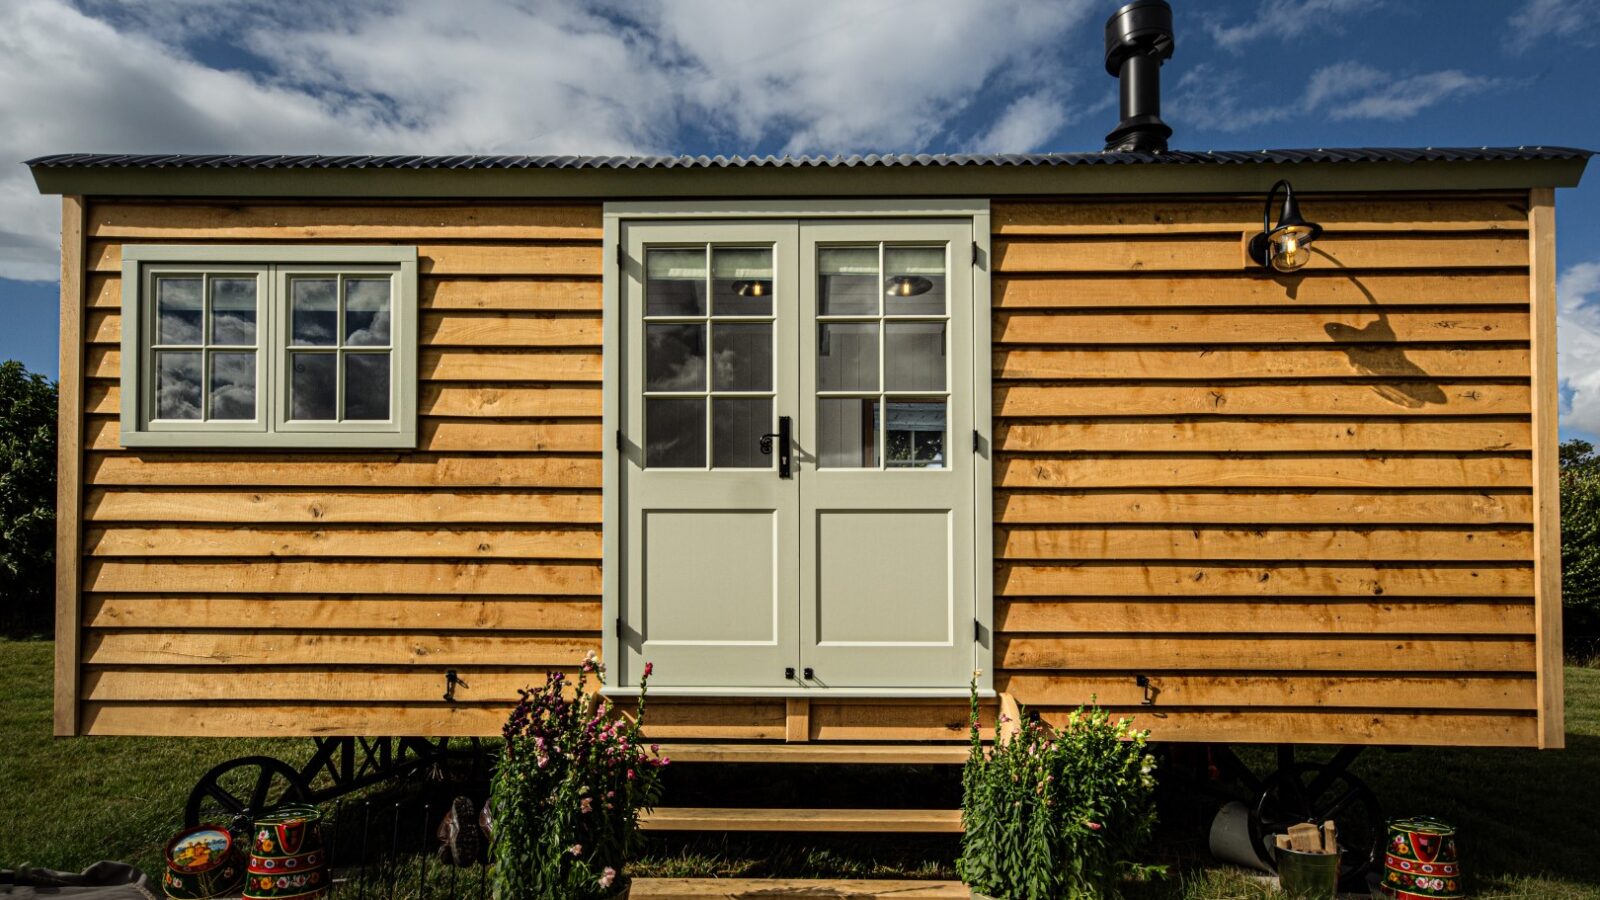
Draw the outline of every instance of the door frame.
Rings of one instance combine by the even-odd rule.
[[[602,659],[608,664],[608,695],[627,696],[638,694],[639,673],[626,671],[621,653],[619,596],[625,562],[621,530],[626,527],[626,510],[621,493],[623,457],[617,440],[622,430],[622,369],[625,353],[620,314],[622,284],[629,275],[641,275],[642,260],[629,259],[622,238],[623,223],[671,220],[806,219],[971,219],[973,238],[973,366],[972,417],[977,445],[973,458],[975,673],[980,694],[992,697],[994,672],[992,380],[990,206],[988,199],[887,199],[645,202],[623,201],[603,203],[602,448]],[[966,696],[966,689],[878,688],[655,688],[654,693],[665,696],[860,697],[906,698]]]

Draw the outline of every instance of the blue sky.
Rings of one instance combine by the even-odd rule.
[[[1102,27],[1113,0],[684,0],[659,4],[606,0],[388,0],[380,3],[231,0],[82,0],[9,0],[0,11],[0,224],[0,356],[56,374],[56,204],[38,196],[20,160],[53,151],[190,152],[780,153],[1094,150],[1114,123],[1116,84],[1102,69]],[[1600,149],[1600,0],[1174,0],[1178,50],[1164,71],[1165,113],[1180,148],[1558,144]],[[1600,435],[1600,170],[1558,196],[1564,435]]]

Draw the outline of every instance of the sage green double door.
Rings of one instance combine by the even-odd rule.
[[[623,224],[625,260],[619,297],[623,355],[620,391],[622,515],[619,635],[628,674],[652,661],[655,686],[707,690],[960,689],[972,675],[975,637],[972,222],[968,221],[765,220],[746,222],[673,221]]]

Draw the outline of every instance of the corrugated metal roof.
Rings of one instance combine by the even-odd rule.
[[[151,154],[55,154],[28,160],[26,165],[39,168],[354,169],[658,169],[878,167],[1022,167],[1039,166],[1247,164],[1542,160],[1588,160],[1595,151],[1555,146],[1520,146],[1514,147],[1346,148],[1287,149],[1251,151],[1172,151],[1158,154],[1134,152],[1093,152],[1025,154],[911,154],[808,156],[580,156],[476,155],[434,156]]]

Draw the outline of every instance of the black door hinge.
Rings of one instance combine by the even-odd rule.
[[[981,267],[982,262],[980,256],[980,248],[977,241],[973,241],[971,247],[971,253],[972,265],[975,267]]]
[[[624,632],[623,619],[619,616],[614,620],[615,633],[618,637],[622,636]]]
[[[624,441],[623,434],[620,429],[615,431],[615,449],[619,450],[619,451],[624,449]]]
[[[981,449],[981,437],[978,430],[974,429],[972,432],[972,449],[975,454]]]
[[[784,678],[787,680],[795,680],[795,669],[792,667],[785,667],[784,672]]]
[[[617,246],[617,253],[616,257],[618,266],[623,267],[626,265],[627,257],[625,248],[620,242]]]

